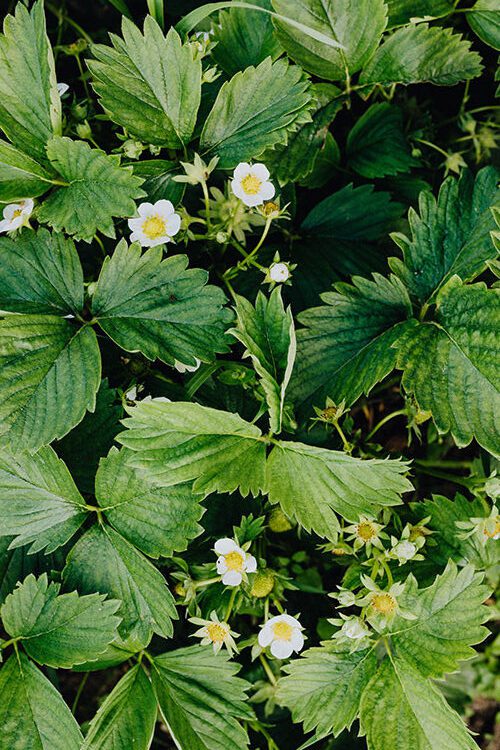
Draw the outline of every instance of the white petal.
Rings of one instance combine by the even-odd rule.
[[[295,628],[303,629],[299,621],[295,618],[287,614],[283,614],[281,615],[280,616],[280,620],[285,623],[286,623],[292,627]]]
[[[242,199],[246,197],[246,194],[241,185],[241,181],[235,179],[231,181],[231,189],[234,195],[239,198]]]
[[[263,648],[267,647],[273,640],[274,636],[271,625],[270,627],[271,620],[263,626],[258,635],[258,641],[259,645]]]
[[[57,88],[58,92],[61,97],[69,90],[69,86],[68,84],[63,82],[59,82],[58,84],[57,82]]]
[[[24,218],[22,214],[21,215],[14,218],[10,221],[10,229],[11,231],[19,228],[23,226],[24,220]]]
[[[251,166],[251,173],[255,175],[257,178],[263,182],[267,181],[269,179],[270,175],[269,171],[265,165],[261,163],[257,163]]]
[[[181,218],[179,214],[174,213],[168,217],[166,221],[166,231],[169,236],[172,237],[177,234],[180,228],[181,224]]]
[[[260,196],[265,200],[269,200],[273,198],[275,194],[275,189],[274,185],[270,182],[264,182],[259,192]]]
[[[29,198],[23,201],[23,214],[29,216],[32,212],[34,208],[34,203],[33,199]]]
[[[155,247],[169,242],[170,238],[166,236],[164,236],[157,238],[153,239],[149,239],[147,245],[143,245],[145,246],[150,247]]]
[[[170,200],[163,199],[158,201],[154,204],[155,210],[163,216],[161,217],[167,217],[171,216],[174,212],[174,206]]]
[[[240,181],[250,172],[251,168],[249,164],[245,162],[239,164],[235,169],[233,174],[233,178]]]
[[[144,219],[140,217],[136,218],[134,218],[128,219],[128,225],[130,230],[132,231],[136,231],[142,229],[142,226],[144,222]]]
[[[11,227],[10,226],[10,221],[5,219],[0,221],[0,233],[10,231]]]
[[[269,619],[266,624],[266,628],[268,625],[272,630],[272,626],[276,623],[284,621],[283,620],[283,615],[278,615]]]
[[[271,644],[270,651],[273,656],[279,659],[283,659],[287,658],[291,655],[293,651],[293,647],[291,641],[276,640]]]
[[[220,555],[224,555],[238,549],[238,547],[233,539],[227,538],[222,538],[217,540],[214,546],[215,552]]]
[[[224,585],[231,586],[237,586],[241,584],[242,580],[242,574],[234,570],[230,570],[223,575],[222,581]]]
[[[217,560],[216,565],[217,573],[221,575],[227,572],[228,568],[227,567],[226,561],[224,556],[220,556]]]
[[[19,204],[8,204],[4,209],[3,214],[3,218],[9,220],[10,222],[13,218],[16,211],[22,210],[22,206]]]
[[[151,215],[154,211],[154,205],[149,202],[145,202],[140,204],[137,210],[140,217],[145,218],[146,218]]]
[[[249,195],[245,193],[243,198],[239,196],[244,204],[250,207],[255,207],[262,204],[264,200],[260,192],[255,195]]]
[[[257,567],[257,562],[255,557],[247,554],[245,562],[245,568],[246,572],[252,573],[256,571]]]
[[[298,629],[294,629],[290,642],[292,646],[294,651],[299,652],[303,648],[304,642],[304,638],[302,634]]]

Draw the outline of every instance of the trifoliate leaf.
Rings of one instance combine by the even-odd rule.
[[[53,135],[60,135],[62,130],[60,97],[57,88],[53,56],[46,30],[43,0],[38,0],[29,12],[23,3],[17,3],[15,15],[6,15],[4,22],[4,35],[0,34],[0,126],[14,146],[38,161],[46,162],[46,145]]]
[[[25,230],[15,240],[5,237],[0,237],[0,252],[2,259],[2,274],[0,280],[0,310],[21,313],[44,313],[58,315],[78,314],[82,310],[84,301],[84,285],[83,272],[77,252],[72,241],[59,234],[51,234],[45,229],[40,229],[36,232]]]
[[[59,596],[60,584],[49,582],[46,573],[36,579],[34,575],[29,575],[6,599],[1,608],[0,613],[4,628],[9,635],[22,640],[23,647],[32,659],[47,666],[68,668],[97,658],[116,637],[116,628],[121,620],[115,614],[121,603],[116,600],[108,600],[100,594],[92,594],[88,596],[79,596],[76,591]]]
[[[174,601],[163,576],[156,567],[133,546],[108,526],[94,526],[81,537],[68,555],[64,576],[66,588],[75,588],[82,593],[101,592],[112,598],[121,600],[121,605],[117,613],[122,619],[119,631],[122,638],[127,638],[146,646],[152,631],[165,638],[171,638],[173,630],[172,620],[177,617]]]
[[[2,736],[2,742],[6,748],[25,750],[80,750],[83,738],[77,723],[60,694],[49,680],[23,653],[21,652],[12,655],[0,671],[0,694],[4,697],[0,704],[0,724]]]
[[[386,750],[393,747],[399,750],[443,750],[447,748],[455,750],[477,750],[477,746],[457,713],[450,708],[436,686],[403,660],[385,658],[363,694],[361,702],[361,728],[366,737],[369,750]]]
[[[130,750],[130,742],[133,741],[134,750],[148,750],[152,740],[155,728],[157,713],[156,699],[149,679],[141,666],[137,665],[126,673],[107,697],[94,718],[91,722],[81,750]]]
[[[332,644],[327,644],[323,647],[309,649],[304,654],[304,658],[298,659],[285,666],[286,676],[279,681],[277,698],[279,703],[285,706],[291,711],[294,723],[303,723],[304,732],[315,731],[315,737],[319,739],[333,733],[337,737],[345,728],[349,728],[358,714],[362,692],[377,670],[377,658],[373,648],[356,651],[352,653],[340,650]]]
[[[397,368],[404,370],[402,382],[406,391],[413,394],[421,409],[431,411],[438,430],[443,433],[449,431],[458,446],[468,445],[473,437],[490,452],[500,452],[499,433],[500,395],[498,388],[500,365],[499,359],[498,324],[500,313],[499,290],[488,290],[482,283],[464,287],[458,279],[452,279],[442,293],[434,321],[419,323],[408,329],[398,342]]]
[[[138,245],[128,246],[123,239],[118,245],[113,255],[105,259],[93,297],[92,311],[102,329],[120,346],[128,351],[140,351],[150,359],[159,358],[171,364],[176,360],[189,365],[194,365],[196,357],[204,361],[213,361],[215,352],[227,352],[229,339],[224,333],[232,317],[231,313],[223,307],[226,297],[220,288],[207,284],[208,273],[201,269],[188,269],[187,255],[177,255],[162,260],[163,251],[161,247],[150,248],[143,255]]]
[[[30,552],[34,553],[44,549],[48,553],[65,544],[78,529],[86,518],[87,512],[84,500],[78,491],[66,466],[57,456],[50,446],[42,447],[35,455],[20,451],[13,455],[4,451],[0,455],[0,505],[2,521],[0,525],[0,536],[15,536],[10,546],[12,548],[30,544]]]
[[[239,667],[228,660],[228,656],[221,652],[215,656],[211,648],[193,646],[166,653],[155,658],[151,675],[163,719],[177,746],[191,750],[240,750],[247,747],[249,742],[247,734],[238,720],[252,718],[253,712],[245,702],[248,683],[235,675]]]
[[[497,187],[499,174],[495,168],[487,167],[480,171],[475,180],[470,171],[464,171],[458,180],[452,177],[447,178],[441,186],[437,200],[429,191],[421,193],[419,199],[419,215],[411,207],[408,216],[412,235],[411,239],[401,234],[392,234],[393,238],[402,250],[404,259],[391,259],[391,266],[408,288],[411,295],[421,303],[432,301],[437,290],[454,274],[465,280],[470,280],[485,269],[487,261],[496,257],[497,252],[491,239],[491,233],[496,227],[491,207],[500,206],[500,192]]]
[[[366,178],[378,178],[403,172],[408,172],[413,167],[418,166],[419,162],[412,155],[411,150],[403,130],[402,112],[399,108],[386,102],[375,104],[368,108],[358,120],[349,133],[347,140],[347,154],[349,167]]]
[[[27,449],[34,452],[41,446],[63,436],[83,418],[86,410],[94,410],[95,396],[100,383],[100,354],[95,332],[88,326],[78,327],[71,320],[47,315],[12,315],[0,321],[0,434],[15,448]]]
[[[421,19],[427,17],[438,18],[450,14],[453,10],[453,5],[452,0],[385,0],[388,7],[389,17],[388,28],[392,28],[404,25],[408,23],[413,19]]]
[[[500,9],[497,0],[478,0],[466,15],[468,23],[471,28],[483,42],[494,48],[495,50],[500,51]]]
[[[224,169],[234,167],[240,162],[259,157],[266,149],[287,142],[288,134],[310,119],[309,112],[311,97],[308,80],[299,66],[291,66],[283,59],[273,62],[267,57],[261,64],[238,73],[222,86],[201,134],[200,145],[205,154],[219,157],[218,167]]]
[[[415,616],[413,621],[398,616],[391,624],[391,647],[396,655],[427,677],[441,677],[445,674],[456,670],[460,661],[473,657],[475,652],[471,646],[483,641],[489,631],[481,625],[488,619],[488,608],[481,606],[489,594],[488,586],[482,585],[483,573],[475,573],[472,564],[459,570],[454,563],[449,562],[443,574],[437,577],[432,585],[420,591],[416,580],[412,575],[407,579],[405,590],[401,597],[401,607]]]
[[[146,16],[143,33],[127,18],[122,19],[122,39],[111,33],[112,46],[94,45],[92,50],[96,60],[89,60],[88,64],[94,80],[93,86],[100,98],[102,105],[112,120],[143,142],[170,148],[180,148],[188,143],[193,133],[200,103],[202,66],[200,57],[195,58],[195,47],[188,43],[183,45],[176,31],[172,28],[165,37],[159,25],[151,16]]]
[[[454,34],[451,28],[431,27],[426,23],[422,23],[397,29],[392,35],[388,37],[368,63],[360,76],[360,84],[378,84],[385,86],[397,83],[408,84],[428,82],[444,86],[452,86],[462,81],[478,77],[482,71],[481,56],[470,49],[471,45],[469,41],[463,40],[461,34]]]
[[[324,305],[300,313],[298,320],[307,327],[297,332],[297,359],[289,391],[290,399],[308,406],[312,404],[322,407],[328,395],[337,404],[343,400],[349,405],[353,403],[363,394],[367,395],[373,387],[391,372],[396,363],[396,352],[391,346],[401,336],[408,324],[407,320],[411,314],[411,306],[407,291],[399,280],[393,276],[388,279],[375,273],[372,280],[353,277],[353,286],[341,283],[335,285],[335,290],[321,295]]]
[[[193,492],[189,483],[165,487],[148,481],[147,477],[131,466],[130,461],[134,454],[126,448],[119,450],[113,448],[107,457],[101,461],[96,477],[96,498],[107,518],[117,531],[135,546],[152,557],[170,557],[173,553],[185,550],[189,541],[202,533],[202,528],[198,523],[203,513],[199,495]]]
[[[281,431],[285,394],[294,364],[296,347],[294,322],[290,307],[285,310],[281,296],[281,288],[273,289],[268,299],[261,291],[257,295],[255,307],[242,296],[238,296],[236,306],[237,324],[230,332],[246,347],[244,356],[249,356],[262,384],[269,410],[270,428],[275,435]]]
[[[343,46],[339,48],[333,47],[307,37],[299,30],[278,20],[274,21],[278,37],[289,56],[307,71],[327,80],[343,80],[360,70],[372,56],[378,46],[387,23],[387,9],[383,0],[350,0],[346,2],[342,0],[302,0],[298,3],[294,0],[273,0],[273,6],[276,12],[294,19],[321,32]]]
[[[35,161],[19,150],[4,141],[0,140],[0,202],[15,202],[23,199],[37,197],[48,191],[52,186],[51,177],[46,170]]]
[[[51,163],[64,182],[63,186],[56,189],[48,196],[38,210],[38,220],[49,225],[57,231],[63,232],[89,243],[98,231],[111,238],[115,237],[113,218],[133,216],[136,211],[135,200],[145,195],[140,188],[142,179],[133,175],[130,167],[119,167],[119,157],[109,156],[100,150],[91,148],[87,143],[64,138],[53,138],[47,145],[47,153]]]

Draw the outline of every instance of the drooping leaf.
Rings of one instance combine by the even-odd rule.
[[[43,574],[37,580],[34,575],[29,575],[6,599],[1,608],[0,613],[4,628],[11,637],[20,638],[24,648],[30,657],[41,664],[56,667],[70,668],[75,665],[96,659],[116,637],[116,630],[120,620],[115,614],[120,605],[118,601],[106,600],[105,596],[94,594],[87,596],[79,596],[76,591],[59,596],[60,584],[49,582],[47,575]]]
[[[83,418],[86,410],[94,410],[95,396],[100,383],[100,353],[95,333],[89,326],[77,327],[71,320],[47,315],[12,315],[0,321],[0,432],[12,447],[35,451],[41,446],[63,436]]]
[[[495,50],[500,51],[500,9],[497,0],[478,0],[467,14],[467,20],[471,28],[483,42],[494,48]]]
[[[404,25],[408,23],[413,19],[429,17],[436,18],[448,15],[453,9],[453,5],[451,0],[386,0],[389,13],[389,17],[388,28]]]
[[[219,157],[218,167],[224,169],[234,167],[240,162],[257,158],[267,149],[280,144],[286,144],[289,134],[310,118],[309,112],[311,97],[307,78],[298,66],[291,66],[283,59],[274,62],[267,57],[261,64],[238,73],[221,87],[212,109],[205,122],[200,139],[200,146],[205,155]]]
[[[119,157],[107,155],[100,150],[91,148],[88,144],[82,141],[74,141],[66,137],[60,137],[51,139],[47,146],[47,153],[51,163],[64,182],[63,186],[56,189],[48,196],[38,210],[38,220],[49,225],[56,230],[89,242],[98,231],[111,238],[115,237],[113,218],[133,216],[136,211],[135,200],[145,195],[140,188],[142,179],[133,175],[131,168],[119,167]]]
[[[123,39],[111,33],[112,47],[94,44],[93,51],[96,60],[87,61],[94,80],[93,85],[100,98],[102,105],[112,120],[142,141],[169,148],[180,148],[188,143],[193,133],[201,96],[201,83],[202,67],[200,58],[195,58],[195,48],[189,44],[183,44],[175,29],[170,29],[166,38],[157,22],[150,16],[146,16],[143,35],[133,22],[125,18],[122,22]]]
[[[51,176],[40,164],[7,142],[0,140],[0,202],[15,202],[23,199],[37,197],[48,191],[52,185]]]
[[[181,201],[185,191],[185,184],[172,180],[178,167],[176,162],[160,159],[151,159],[133,163],[133,173],[138,176],[144,179],[142,186],[148,201],[155,203],[160,200],[170,200],[176,207]]]
[[[143,255],[138,245],[129,245],[123,240],[117,246],[113,255],[105,259],[92,300],[92,311],[102,329],[120,346],[128,351],[140,351],[150,359],[159,358],[171,364],[176,360],[189,365],[195,364],[195,357],[208,362],[213,359],[215,352],[227,352],[229,339],[225,335],[227,325],[232,318],[230,312],[223,307],[226,299],[222,289],[207,284],[208,273],[201,269],[188,269],[188,257],[182,254],[162,259],[163,252],[161,246],[149,249]]]

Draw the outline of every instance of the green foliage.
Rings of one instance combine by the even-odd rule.
[[[51,176],[44,168],[33,159],[7,142],[0,141],[0,201],[11,202],[31,197],[37,197],[44,194],[51,187]]]
[[[500,52],[500,17],[497,0],[478,0],[467,15],[467,19],[471,28],[481,40],[495,49]]]
[[[453,7],[451,0],[387,0],[387,4],[389,13],[389,20],[388,27],[391,28],[409,23],[412,19],[430,17],[437,18],[445,16],[451,12]]]

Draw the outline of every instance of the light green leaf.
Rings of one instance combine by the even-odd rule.
[[[296,20],[315,29],[344,47],[339,49],[308,38],[300,31],[278,20],[274,21],[279,39],[290,57],[309,72],[328,80],[343,80],[360,70],[375,52],[387,23],[387,9],[383,0],[273,0],[273,7],[277,13],[292,17]]]
[[[29,13],[23,3],[17,3],[15,15],[6,15],[4,22],[4,34],[0,36],[0,127],[15,147],[42,163],[46,162],[46,145],[53,135],[60,135],[62,130],[60,97],[57,88],[53,55],[47,35],[43,4],[43,0],[38,0]]]
[[[52,180],[47,171],[31,158],[5,141],[0,140],[0,202],[8,203],[39,196],[48,191],[52,185]]]
[[[483,42],[494,48],[495,50],[500,51],[500,8],[498,0],[478,0],[467,14],[467,20],[471,28]]]
[[[151,744],[155,728],[157,713],[157,706],[155,696],[149,679],[140,665],[136,665],[125,674],[106,699],[91,722],[81,750],[130,750],[130,744],[132,740],[134,750],[148,750]]]
[[[101,461],[96,477],[96,498],[107,518],[117,531],[135,546],[148,555],[156,558],[160,556],[171,557],[173,553],[185,550],[189,541],[202,533],[202,528],[198,523],[204,511],[200,503],[200,497],[193,492],[189,483],[165,487],[149,481],[147,477],[131,466],[130,459],[135,455],[125,447],[120,450],[113,448],[107,457]]]
[[[53,138],[47,145],[47,154],[54,168],[66,184],[52,192],[39,208],[37,217],[40,222],[48,224],[57,231],[63,232],[89,243],[98,231],[111,238],[115,237],[113,218],[130,217],[136,213],[135,200],[145,195],[140,188],[142,179],[133,175],[131,168],[119,166],[119,157],[107,155],[99,149],[91,149],[87,143],[64,138]]]
[[[498,338],[500,311],[499,290],[488,290],[482,283],[464,287],[458,279],[452,279],[441,295],[435,321],[420,323],[409,329],[398,343],[397,367],[404,370],[402,382],[406,391],[413,394],[421,409],[431,411],[439,432],[450,432],[458,446],[468,445],[473,437],[490,452],[500,452],[499,434],[500,396],[498,389],[500,366],[500,349]]]
[[[250,67],[223,84],[212,109],[205,122],[200,139],[200,146],[205,154],[219,157],[218,167],[224,169],[235,167],[240,162],[259,157],[266,149],[281,144],[286,144],[289,134],[305,122],[310,120],[309,110],[311,99],[308,80],[299,66],[291,66],[283,59],[274,62],[268,57],[256,67]]]
[[[361,704],[361,727],[366,736],[369,750],[387,750],[392,747],[402,750],[443,750],[447,748],[455,750],[478,750],[476,745],[459,716],[449,707],[441,693],[434,684],[420,675],[418,671],[402,660],[386,658],[363,693]]]
[[[449,0],[386,0],[389,13],[389,19],[388,28],[404,25],[408,23],[413,19],[421,19],[427,17],[439,18],[447,15],[451,13],[453,9],[453,3]]]
[[[60,694],[53,685],[29,660],[22,652],[12,655],[0,671],[0,695],[4,696],[0,704],[0,725],[4,747],[19,750],[80,750],[83,739],[77,723]]]
[[[142,644],[145,648],[153,631],[164,638],[171,638],[173,631],[172,619],[177,618],[174,600],[163,576],[155,566],[128,542],[108,526],[94,526],[80,538],[69,554],[63,574],[66,588],[75,588],[84,593],[98,592],[105,593],[111,598],[122,600],[117,614],[123,619],[119,628],[120,636]]]
[[[83,418],[86,410],[93,410],[95,406],[95,396],[100,384],[100,353],[95,333],[89,326],[78,328],[71,320],[47,315],[12,315],[0,321],[0,434],[14,448],[28,449],[33,452],[55,439],[63,436]]]
[[[388,37],[368,63],[362,73],[360,79],[361,84],[379,84],[386,86],[396,83],[407,84],[428,82],[444,86],[453,86],[461,81],[473,79],[480,75],[483,68],[480,55],[470,49],[471,45],[469,41],[463,40],[461,35],[453,33],[452,28],[431,27],[426,23],[401,28]]]
[[[80,597],[76,591],[59,596],[60,584],[49,582],[45,573],[37,579],[31,574],[7,597],[1,608],[0,613],[4,628],[11,637],[19,638],[29,656],[39,663],[53,667],[69,668],[97,658],[116,637],[120,618],[114,616],[121,603],[97,594]]]
[[[255,307],[242,296],[237,296],[236,303],[237,324],[230,332],[246,347],[244,355],[250,357],[264,389],[269,410],[270,428],[274,434],[281,432],[285,394],[291,375],[295,359],[296,346],[294,322],[290,307],[285,310],[281,296],[281,288],[273,289],[268,299],[261,291],[257,295]]]
[[[249,742],[247,734],[238,720],[252,718],[253,712],[245,702],[248,683],[235,676],[239,666],[229,661],[225,653],[214,654],[211,648],[192,646],[167,653],[155,658],[152,670],[153,685],[159,702],[161,714],[177,746],[186,750],[240,750],[247,747]]]
[[[57,456],[50,446],[42,447],[35,455],[18,451],[15,456],[4,451],[0,455],[0,505],[2,520],[0,527],[0,536],[15,536],[10,546],[12,548],[31,544],[29,552],[34,553],[44,549],[47,554],[66,543],[82,524],[87,514],[84,500],[78,491],[65,464]]]
[[[278,702],[290,709],[294,723],[303,723],[304,732],[315,731],[315,738],[320,739],[333,733],[335,737],[351,725],[358,714],[362,692],[377,670],[377,659],[374,649],[367,649],[351,653],[340,650],[332,644],[327,643],[321,648],[313,648],[306,651],[301,659],[297,659],[284,667],[287,675],[279,681],[277,696]]]
[[[410,294],[421,303],[433,301],[437,290],[456,274],[465,281],[473,278],[485,269],[487,261],[496,257],[497,252],[491,239],[491,233],[496,227],[491,207],[500,206],[500,192],[497,187],[499,174],[495,168],[488,167],[481,170],[475,179],[470,171],[465,171],[458,180],[452,177],[447,178],[441,186],[437,200],[430,192],[421,192],[419,199],[419,215],[411,207],[408,216],[412,238],[395,232],[392,237],[403,252],[404,259],[391,259],[391,267],[408,287]]]
[[[74,315],[82,311],[84,300],[84,282],[83,273],[78,254],[72,241],[59,234],[52,234],[42,228],[35,232],[28,230],[21,232],[15,240],[7,237],[0,237],[0,252],[2,259],[2,274],[0,280],[0,310],[21,313],[44,313],[58,315]]]
[[[107,257],[102,267],[92,301],[92,311],[102,329],[120,346],[128,351],[140,351],[150,359],[159,358],[171,364],[176,360],[189,365],[195,364],[196,357],[204,361],[212,361],[216,352],[229,351],[229,338],[224,333],[233,315],[223,306],[227,299],[220,288],[207,284],[208,272],[201,269],[188,269],[188,258],[184,255],[172,256],[162,260],[163,250],[161,246],[149,249],[142,254],[138,244],[128,246],[123,239],[117,246],[113,256]]]
[[[87,61],[94,80],[93,86],[99,96],[103,107],[113,121],[142,141],[169,148],[180,148],[188,143],[193,133],[201,98],[201,83],[202,67],[200,58],[195,59],[195,47],[189,44],[182,44],[179,35],[172,28],[165,37],[159,25],[151,16],[147,16],[144,23],[144,34],[130,21],[124,18],[122,24],[123,39],[111,33],[112,46],[94,45],[92,50],[96,60]]]

